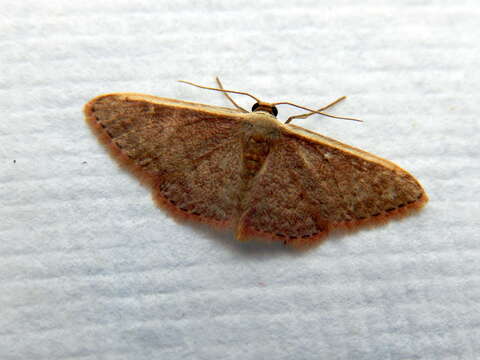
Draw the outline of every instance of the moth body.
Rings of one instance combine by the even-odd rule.
[[[364,224],[379,224],[398,215],[405,214],[424,205],[428,198],[422,187],[411,174],[389,161],[292,124],[283,124],[276,118],[277,110],[273,104],[257,102],[250,112],[140,94],[121,93],[104,95],[92,99],[85,107],[86,119],[91,128],[119,162],[131,170],[153,190],[153,195],[157,203],[178,217],[207,223],[217,227],[235,228],[237,239],[260,238],[280,241],[299,246],[311,244],[323,238],[334,228],[355,228]]]

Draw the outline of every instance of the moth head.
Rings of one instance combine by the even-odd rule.
[[[315,113],[334,118],[357,121],[363,122],[358,119],[331,115],[323,112],[326,109],[345,99],[344,95],[333,102],[325,106],[318,110],[314,110],[310,108],[302,106],[289,102],[283,102],[267,103],[262,101],[256,97],[246,92],[224,89],[220,81],[217,76],[216,80],[219,86],[219,88],[208,87],[182,80],[178,81],[185,83],[201,88],[223,92],[227,97],[235,106],[238,109],[243,112],[249,112],[238,105],[228,94],[229,93],[239,94],[249,96],[257,102],[252,107],[252,112],[262,111],[270,114],[276,117],[278,113],[278,111],[275,105],[289,105],[308,111],[307,113],[290,117],[284,122],[288,124],[292,119],[299,118],[305,118]]]
[[[271,104],[272,103],[260,102],[256,102],[252,107],[252,112],[263,111],[268,113],[276,117],[278,115],[278,111],[275,105]]]

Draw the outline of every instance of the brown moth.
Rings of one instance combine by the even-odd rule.
[[[321,112],[344,98],[343,97],[317,111],[302,107],[310,112],[289,118],[285,123],[278,122],[276,105],[289,103],[266,103],[247,93],[224,89],[218,80],[220,88],[204,88],[222,91],[236,105],[235,109],[132,93],[119,93],[98,96],[87,103],[84,110],[87,122],[100,140],[120,164],[125,166],[152,189],[155,201],[178,217],[205,223],[222,228],[235,228],[236,239],[243,240],[253,237],[280,241],[297,246],[309,245],[323,238],[334,228],[354,228],[366,224],[377,224],[423,206],[428,198],[422,187],[414,177],[392,162],[289,123],[294,118],[304,118],[315,113],[336,117]],[[226,93],[235,93],[249,96],[257,100],[250,113],[236,104]]]

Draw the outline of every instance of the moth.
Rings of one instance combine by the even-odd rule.
[[[257,238],[282,242],[296,246],[310,245],[324,238],[334,228],[353,229],[365,224],[377,224],[419,208],[427,202],[428,198],[423,188],[411,174],[389,161],[290,123],[294,118],[304,118],[317,113],[332,117],[339,117],[322,112],[345,98],[343,97],[317,111],[287,102],[267,103],[248,93],[224,89],[217,77],[218,89],[186,82],[194,86],[223,92],[236,108],[228,108],[133,93],[117,93],[98,96],[87,103],[84,109],[86,120],[95,134],[119,163],[131,171],[152,189],[155,202],[177,217],[209,224],[219,228],[233,228],[237,239]],[[290,117],[284,124],[276,118],[279,104],[289,104],[305,109],[307,113]],[[250,112],[241,107],[230,97],[229,93],[246,95],[256,100]]]

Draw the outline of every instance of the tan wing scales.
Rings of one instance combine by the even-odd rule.
[[[388,161],[294,125],[283,125],[272,115],[264,111],[273,105],[263,102],[254,113],[144,95],[123,93],[100,96],[89,102],[85,108],[86,119],[96,134],[120,163],[127,167],[153,188],[155,201],[181,217],[208,223],[217,226],[236,227],[237,239],[256,237],[283,241],[296,245],[309,244],[324,237],[330,230],[339,227],[353,228],[366,223],[377,223],[420,207],[427,201],[427,196],[418,181],[403,169]]]
[[[236,214],[237,199],[241,185],[241,130],[245,123],[244,114],[236,110],[135,94],[112,94],[95,98],[86,105],[85,111],[88,123],[118,161],[132,170],[153,188],[155,200],[179,216],[220,226],[228,226]]]
[[[338,227],[346,227],[353,228],[362,224],[384,222],[387,218],[404,213],[409,209],[421,207],[427,200],[427,196],[419,183],[407,172],[390,162],[336,141],[308,131],[296,126],[289,125],[281,139],[272,146],[262,169],[257,175],[248,195],[248,203],[237,227],[237,236],[241,238],[256,236],[285,241],[298,245],[305,245],[322,238],[331,230]]]

